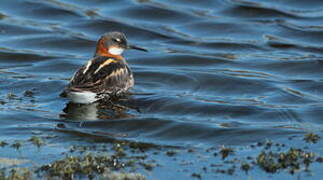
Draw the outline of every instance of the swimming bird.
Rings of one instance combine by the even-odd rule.
[[[127,49],[134,49],[143,51],[147,51],[146,49],[128,44],[125,34],[120,32],[108,32],[101,36],[97,43],[94,57],[91,59],[77,71],[75,73],[61,95],[61,96],[69,98],[71,102],[81,104],[89,104],[106,98],[108,99],[112,97],[118,96],[128,91],[128,89],[134,86],[134,80],[133,75],[125,59],[123,58],[122,53]]]

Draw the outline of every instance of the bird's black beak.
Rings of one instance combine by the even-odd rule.
[[[128,45],[127,49],[133,49],[143,51],[148,52],[148,50],[134,45]]]

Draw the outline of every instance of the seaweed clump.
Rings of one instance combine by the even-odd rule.
[[[32,177],[33,172],[26,168],[12,168],[7,174],[5,169],[1,169],[0,174],[0,179],[3,180],[30,180],[34,179]]]
[[[314,144],[318,142],[320,140],[320,136],[316,134],[312,133],[309,133],[305,135],[304,140],[309,143],[314,143]]]
[[[250,164],[246,162],[243,162],[241,165],[240,169],[243,170],[247,175],[248,173],[251,168]]]
[[[61,179],[73,179],[76,177],[92,179],[99,176],[104,177],[108,179],[117,179],[124,180],[122,179],[133,180],[145,180],[145,177],[139,174],[129,173],[131,174],[119,173],[113,173],[112,170],[119,170],[125,167],[126,165],[117,159],[112,156],[104,155],[92,154],[88,154],[83,156],[68,156],[61,160],[57,160],[50,164],[42,166],[38,170],[38,172],[43,172],[46,177],[51,178],[55,177]]]
[[[222,160],[223,160],[229,156],[230,155],[234,154],[234,150],[231,148],[229,148],[222,146],[220,151],[221,157],[222,155]]]
[[[40,137],[36,136],[32,136],[29,140],[31,143],[39,148],[45,143],[41,140],[41,138]]]
[[[306,151],[299,149],[291,148],[286,152],[271,152],[273,151],[265,152],[261,152],[257,157],[257,158],[256,162],[258,166],[264,170],[269,173],[274,173],[280,170],[287,169],[289,169],[290,174],[294,174],[297,171],[302,169],[303,166],[307,171],[308,169],[310,164],[314,161],[315,155],[314,153],[310,152],[304,152]]]
[[[15,143],[11,144],[11,147],[16,148],[14,149],[19,150],[23,144],[23,142],[21,141],[15,141]]]

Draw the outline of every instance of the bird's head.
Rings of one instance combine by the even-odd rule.
[[[125,34],[120,32],[108,32],[110,33],[105,33],[99,40],[97,44],[95,56],[107,56],[114,57],[118,59],[123,59],[122,57],[122,53],[127,49],[134,49],[143,51],[147,51],[146,49],[136,46],[128,44]]]

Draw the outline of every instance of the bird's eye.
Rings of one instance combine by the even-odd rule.
[[[121,39],[120,38],[116,38],[112,40],[115,40],[113,41],[120,43],[121,41]]]

